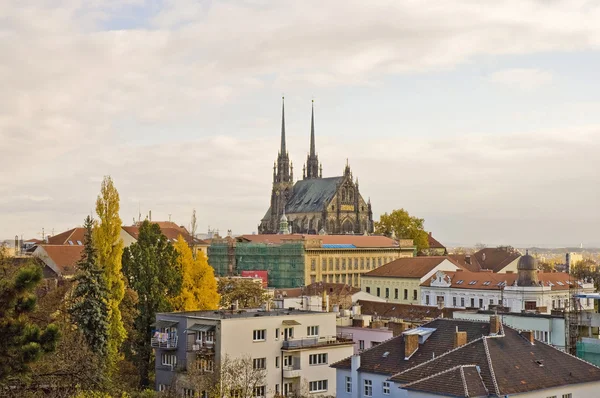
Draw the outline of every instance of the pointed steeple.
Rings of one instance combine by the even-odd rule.
[[[320,178],[319,173],[319,165],[318,156],[316,153],[315,137],[314,118],[314,99],[311,106],[311,126],[310,147],[310,151],[307,157],[306,168],[306,174],[305,179]]]
[[[284,97],[282,97],[282,116],[281,137],[281,143],[280,154],[286,154],[287,152],[286,147],[285,126],[285,110]]]

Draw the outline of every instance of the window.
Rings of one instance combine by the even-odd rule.
[[[479,308],[483,308],[483,299],[479,299]]]
[[[335,260],[335,269],[338,270],[340,269],[340,262],[339,260],[341,259],[337,258]]]
[[[475,299],[473,298],[471,298],[471,307],[475,307]]]
[[[465,299],[463,298],[461,298],[461,305],[460,305],[461,307],[465,307]]]
[[[456,307],[457,305],[457,298],[455,297],[452,298],[453,303],[453,307]]]
[[[404,289],[404,300],[407,300],[408,298],[408,289]]]
[[[319,326],[308,326],[307,329],[307,336],[318,336],[319,334]]]
[[[197,361],[197,370],[199,370],[205,372],[213,372],[214,370],[214,359],[202,358]]]
[[[390,395],[390,382],[385,381],[384,383],[383,381],[383,394],[386,395]]]
[[[322,271],[326,271],[327,265],[327,261],[324,257],[322,260]]]
[[[265,369],[266,367],[266,358],[254,358],[253,361],[253,369]]]
[[[161,361],[162,365],[174,367],[177,365],[177,356],[174,354],[166,354],[164,352],[161,356]]]
[[[275,339],[276,341],[279,340],[280,332],[280,328],[276,328],[275,331]]]
[[[374,347],[380,344],[382,342],[372,341],[371,342],[371,347]]]
[[[562,398],[572,398],[572,394],[570,393],[566,393],[568,394],[562,394]]]
[[[417,290],[415,290],[417,289],[413,290],[413,300],[417,300]]]
[[[275,395],[278,396],[280,395],[280,386],[279,384],[275,384]]]
[[[333,269],[333,260],[331,257],[329,260],[329,271],[332,271]]]
[[[370,294],[371,289],[369,288],[371,287],[366,287],[366,292]]]
[[[385,298],[389,298],[389,288],[385,288]]]
[[[317,381],[313,381],[309,382],[309,392],[313,393],[314,392],[322,392],[327,391],[328,385],[328,380],[321,380]]]
[[[430,300],[429,295],[427,295],[425,296],[426,302],[425,304],[428,305],[430,304]]]
[[[287,340],[293,338],[294,334],[294,328],[292,327],[288,328],[284,328],[284,340]]]
[[[275,367],[278,368],[280,367],[280,357],[278,356],[276,357],[275,358]]]
[[[345,270],[346,268],[346,259],[344,259],[346,258],[342,259],[342,270]]]
[[[380,296],[380,289],[378,286],[377,290],[377,294],[376,294],[379,298]]]
[[[311,260],[311,271],[315,271],[316,269],[316,259],[314,258],[312,259]]]
[[[364,350],[365,347],[364,340],[359,340],[359,350]]]
[[[265,341],[266,337],[266,331],[265,329],[262,329],[258,330],[254,330],[253,333],[253,341]]]
[[[363,270],[364,270],[364,258],[361,258],[360,261],[360,269]]]
[[[537,306],[535,301],[525,301],[525,310],[534,310],[538,307]]]
[[[345,390],[347,393],[351,393],[352,391],[352,378],[348,376],[346,376],[345,379]]]
[[[358,258],[355,258],[354,261],[354,269],[357,270],[358,268]]]
[[[195,390],[187,388],[183,388],[183,397],[189,397],[191,398],[196,397]]]
[[[256,397],[264,397],[265,395],[265,386],[256,386],[258,387],[254,387],[254,392],[253,396]]]
[[[367,397],[372,397],[372,391],[373,393],[372,386],[372,380],[365,379],[364,382],[364,396]]]
[[[328,362],[328,356],[325,352],[321,354],[313,354],[309,355],[309,365],[320,365],[327,364]]]
[[[287,355],[283,357],[283,366],[286,367],[292,366],[292,357],[291,355]]]
[[[167,385],[163,384],[159,384],[158,387],[158,391],[162,392],[167,390]]]
[[[395,288],[394,291],[394,299],[398,299],[399,293],[399,289]]]

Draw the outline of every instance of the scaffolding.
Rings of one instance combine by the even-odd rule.
[[[579,332],[579,325],[581,317],[581,309],[580,300],[577,296],[579,293],[579,283],[571,274],[569,281],[569,305],[567,306],[565,316],[566,352],[575,356],[577,355],[577,344],[580,339]]]

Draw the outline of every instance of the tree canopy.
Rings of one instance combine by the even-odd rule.
[[[404,209],[397,210],[393,210],[390,214],[386,213],[382,214],[379,221],[375,223],[375,233],[384,235],[390,237],[395,236],[396,239],[412,239],[419,253],[420,252],[429,247],[428,233],[424,230],[424,219],[419,218],[412,216]]]
[[[237,302],[240,308],[255,308],[260,306],[268,300],[268,296],[263,288],[261,284],[249,279],[233,278],[220,278],[218,282],[218,291],[221,297],[221,307],[226,308]]]

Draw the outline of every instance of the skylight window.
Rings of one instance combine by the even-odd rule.
[[[458,280],[456,283],[456,285],[459,285],[463,283],[463,280]]]
[[[69,245],[73,245],[73,241],[71,240],[69,240],[68,243]]]
[[[389,353],[387,350],[386,352],[384,352],[383,356],[384,358],[388,357]]]
[[[469,285],[474,285],[478,282],[476,281],[471,281],[470,280]]]
[[[77,240],[77,244],[81,246],[82,244],[83,243],[79,240]]]
[[[561,286],[564,286],[564,283],[560,281],[557,281],[557,284]]]
[[[482,284],[486,286],[490,285],[491,282],[490,281],[486,281]]]

